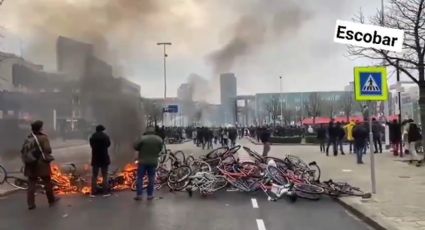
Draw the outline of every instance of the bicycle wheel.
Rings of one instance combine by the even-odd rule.
[[[189,177],[184,180],[179,182],[175,182],[173,183],[169,181],[168,180],[167,184],[171,191],[180,191],[186,188],[190,183]]]
[[[8,177],[6,180],[7,183],[13,187],[17,188],[18,189],[27,190],[29,186],[28,180],[20,178],[14,177]],[[8,181],[11,180],[13,181]]]
[[[243,173],[248,176],[257,178],[262,177],[262,171],[260,167],[256,164],[252,162],[241,162],[243,163],[235,164],[233,165],[233,169],[235,172],[239,172]]]
[[[218,176],[220,175],[216,176],[215,177],[214,181],[211,186],[211,190],[214,192],[218,191],[226,187],[227,187],[228,183],[228,182],[224,176]]]
[[[216,149],[215,149],[208,153],[205,157],[208,159],[212,159],[217,158],[222,155],[226,152],[228,151],[228,147],[220,147]]]
[[[239,145],[235,146],[229,149],[224,153],[221,155],[219,155],[219,157],[223,157],[232,156],[238,152],[241,147],[242,146]]]
[[[319,195],[324,193],[324,189],[321,187],[315,185],[309,184],[296,184],[294,187],[296,191],[298,191],[304,193],[311,194],[315,194]]]
[[[238,180],[228,179],[226,177],[226,179],[229,183],[230,184],[234,187],[241,191],[246,192],[250,192],[251,190],[247,184],[243,181],[242,180]]]
[[[189,167],[193,164],[195,160],[194,156],[191,155],[187,157],[185,161],[185,165],[189,166]]]
[[[176,151],[174,154],[175,158],[177,159],[179,163],[184,164],[186,162],[185,155],[183,151]]]
[[[296,190],[295,192],[296,196],[304,199],[312,200],[316,201],[320,199],[321,197],[321,195],[319,194],[314,194],[306,193],[299,191]]]
[[[169,175],[168,176],[168,182],[172,183],[176,183],[184,181],[190,176],[192,172],[189,166],[181,166],[170,171]]]
[[[7,175],[7,173],[5,169],[0,164],[0,184],[2,184],[6,181]]]
[[[276,167],[274,166],[269,165],[266,169],[267,171],[267,175],[276,183],[280,185],[285,185],[289,183],[289,182],[282,172]]]
[[[195,160],[197,161],[193,162],[191,169],[192,169],[192,174],[196,174],[198,172],[211,172],[211,167],[207,162],[200,160]]]
[[[361,197],[369,195],[369,193],[366,193],[360,190],[360,188],[351,186],[347,183],[335,182],[340,193],[352,196],[361,196]]]

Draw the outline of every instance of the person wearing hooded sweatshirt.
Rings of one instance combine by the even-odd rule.
[[[108,167],[110,164],[110,158],[108,153],[108,149],[111,144],[109,136],[103,132],[106,128],[102,125],[98,125],[96,128],[96,132],[90,137],[90,144],[92,151],[92,158],[91,162],[92,168],[91,197],[95,197],[99,193],[97,190],[97,178],[100,170],[102,176],[102,191],[104,198],[111,195],[108,185]]]

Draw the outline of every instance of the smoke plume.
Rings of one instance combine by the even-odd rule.
[[[246,56],[259,52],[261,47],[266,43],[281,41],[286,35],[295,33],[304,21],[308,19],[308,14],[301,7],[290,0],[272,0],[268,1],[257,1],[247,14],[242,14],[233,26],[233,32],[229,41],[220,48],[214,51],[207,56],[207,60],[213,65],[213,70],[216,75],[223,72],[232,71],[232,68],[235,64]]]

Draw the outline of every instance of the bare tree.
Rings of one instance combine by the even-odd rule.
[[[271,118],[275,127],[276,123],[276,122],[280,114],[280,102],[278,97],[274,96],[265,104],[265,108],[267,112]]]
[[[389,0],[389,4],[385,11],[385,18],[381,11],[369,19],[369,23],[402,30],[405,32],[405,36],[403,46],[403,52],[397,53],[370,48],[364,48],[349,46],[348,49],[349,55],[357,57],[364,57],[381,62],[383,60],[389,65],[394,67],[406,75],[419,86],[420,99],[419,100],[420,114],[423,136],[422,144],[425,145],[425,58],[425,0]],[[354,20],[363,23],[367,21],[361,12]]]
[[[158,121],[162,121],[162,107],[158,104],[151,100],[147,99],[143,99],[143,107],[147,120],[148,125],[152,125],[153,122],[155,126],[156,125]]]
[[[330,118],[332,119],[333,118],[335,114],[338,109],[338,104],[335,97],[331,97],[327,99],[322,101],[322,106],[320,106],[321,110],[321,114],[325,114]]]
[[[339,101],[340,107],[341,107],[343,111],[345,116],[346,116],[347,122],[349,122],[349,119],[353,111],[354,99],[354,97],[353,92],[346,91],[340,98]]]
[[[309,116],[313,118],[313,124],[315,124],[316,117],[320,115],[320,109],[323,104],[323,101],[320,96],[319,93],[315,92],[311,92],[309,96],[308,101],[305,101],[304,106],[305,104],[305,109],[308,115]]]

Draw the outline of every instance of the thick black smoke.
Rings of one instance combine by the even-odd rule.
[[[248,13],[242,14],[233,27],[233,32],[228,42],[224,44],[221,48],[212,52],[207,58],[209,62],[213,65],[213,70],[216,75],[223,72],[232,71],[232,67],[241,59],[246,56],[255,54],[255,52],[259,51],[263,44],[270,42],[282,41],[287,34],[295,33],[305,20],[309,18],[308,13],[303,10],[302,7],[291,0],[271,0],[267,1],[255,1]]]

